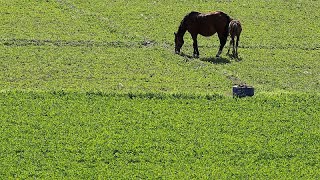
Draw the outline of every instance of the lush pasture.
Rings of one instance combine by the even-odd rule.
[[[141,93],[139,97],[127,96],[116,96],[99,93],[34,93],[13,92],[1,94],[1,149],[1,177],[34,178],[54,177],[59,178],[68,177],[88,179],[95,179],[104,177],[115,178],[171,178],[175,179],[204,178],[272,178],[290,177],[319,178],[319,151],[320,145],[319,138],[319,104],[320,96],[301,94],[265,94],[249,99],[236,99],[218,96],[204,97],[188,96],[173,96],[163,95],[153,96]]]
[[[114,1],[90,0],[2,0],[0,8],[0,145],[0,177],[9,178],[131,178],[153,178],[178,179],[201,178],[273,178],[298,178],[319,179],[319,160],[320,60],[319,1],[306,0],[300,1],[216,1],[162,0]],[[213,58],[218,49],[218,40],[216,36],[209,38],[199,37],[200,59],[189,58],[192,53],[192,39],[186,33],[182,56],[173,54],[173,35],[184,15],[193,10],[205,12],[219,9],[240,20],[244,28],[240,43],[239,60],[232,59],[223,53],[222,58]],[[257,88],[254,98],[232,99],[231,86],[240,83],[247,83]]]

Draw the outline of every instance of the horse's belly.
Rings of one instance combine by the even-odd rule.
[[[202,31],[198,33],[200,34],[200,35],[208,37],[213,35],[217,32],[213,31]]]
[[[208,37],[214,35],[216,32],[215,28],[211,26],[206,26],[208,27],[203,26],[203,27],[199,29],[199,34],[202,34],[200,35]]]
[[[211,32],[202,32],[200,33],[199,34],[206,37],[209,37],[215,34]]]

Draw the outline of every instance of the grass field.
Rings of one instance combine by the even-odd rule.
[[[318,179],[320,175],[319,166],[320,112],[320,42],[319,1],[306,0],[300,1],[213,1],[167,0],[161,1],[85,0],[2,0],[0,8],[0,145],[0,177],[23,179],[35,178],[82,179],[192,179],[248,179]],[[186,56],[175,55],[173,38],[181,20],[187,13],[194,10],[204,12],[220,10],[241,21],[244,29],[240,41],[239,60],[231,59],[224,50],[221,58],[214,57],[219,45],[217,36],[209,38],[199,37],[200,59],[188,58],[192,53],[192,41],[187,33],[182,51]],[[232,98],[232,85],[246,83],[255,87],[255,96],[251,98]]]

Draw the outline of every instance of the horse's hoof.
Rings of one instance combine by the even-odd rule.
[[[199,55],[195,54],[192,56],[195,58],[199,58]]]

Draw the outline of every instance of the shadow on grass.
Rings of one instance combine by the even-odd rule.
[[[230,61],[228,59],[220,57],[210,57],[200,58],[189,55],[184,53],[180,53],[179,55],[184,58],[187,60],[185,61],[188,61],[194,59],[198,59],[202,61],[209,62],[215,64],[223,64],[230,63]]]
[[[194,59],[198,59],[205,62],[209,62],[213,64],[226,64],[231,63],[231,60],[236,60],[234,61],[238,62],[242,61],[242,58],[240,57],[237,58],[235,57],[231,54],[227,54],[227,56],[230,58],[218,57],[207,57],[199,58],[183,53],[178,54],[182,57],[183,57],[187,60],[186,61]]]
[[[183,52],[177,55],[181,55],[179,56],[189,59],[191,59],[196,58],[192,56],[184,53]]]
[[[200,58],[201,61],[209,62],[215,64],[227,64],[232,62],[229,60],[229,59],[221,57],[208,57],[204,58]]]
[[[236,60],[234,61],[238,62],[242,61],[242,58],[240,57],[235,57],[231,54],[227,54],[229,53],[225,54],[230,58]]]

